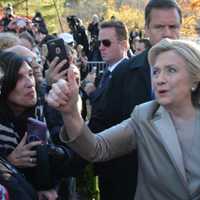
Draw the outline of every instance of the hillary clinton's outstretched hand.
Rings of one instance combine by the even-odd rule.
[[[52,84],[52,88],[46,98],[47,101],[49,105],[55,108],[64,114],[69,114],[73,112],[77,111],[78,106],[77,105],[79,97],[79,87],[76,81],[76,77],[74,73],[73,69],[69,69],[68,72],[68,81],[67,81],[63,79],[58,80],[56,83]]]
[[[68,73],[67,81],[62,79],[61,79],[52,85],[52,88],[46,98],[47,103],[52,107],[56,109],[61,112],[63,119],[65,128],[68,132],[68,136],[71,138],[75,137],[80,131],[81,127],[82,127],[84,122],[81,116],[81,99],[79,95],[79,86],[76,79],[76,75],[74,72],[73,68],[69,68]]]

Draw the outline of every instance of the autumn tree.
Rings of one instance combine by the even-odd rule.
[[[130,30],[136,27],[139,28],[143,28],[144,23],[143,16],[143,8],[147,0],[115,0],[71,0],[36,0],[32,1],[28,0],[1,0],[0,7],[4,6],[8,3],[12,3],[15,11],[15,15],[26,16],[33,16],[36,10],[41,11],[47,23],[48,28],[50,32],[56,32],[69,31],[66,22],[66,16],[71,15],[76,15],[81,18],[86,26],[91,20],[93,14],[96,14],[105,19],[110,19],[111,16],[114,15],[120,20],[124,21],[127,25]],[[60,24],[60,20],[62,24],[62,29]],[[56,7],[58,12],[56,12]]]
[[[200,1],[198,0],[180,0],[178,1],[181,7],[183,14],[183,25],[181,31],[182,36],[184,37],[188,37],[192,38],[196,36],[196,32],[195,29],[197,22],[200,18],[200,12],[199,14],[200,6]]]
[[[115,16],[118,19],[124,22],[127,26],[129,30],[138,29],[143,29],[144,27],[144,17],[143,12],[133,7],[131,7],[127,5],[122,5],[122,6],[118,8],[112,9],[109,7],[106,12],[105,14],[105,18],[110,20],[111,16]]]
[[[118,19],[126,23],[130,31],[131,30],[136,28],[143,29],[144,25],[144,8],[148,0],[36,0],[32,1],[28,0],[0,0],[0,9],[8,3],[12,3],[15,11],[15,15],[28,16],[33,16],[36,10],[41,11],[47,23],[48,28],[50,32],[57,32],[68,31],[66,20],[66,16],[71,15],[76,15],[81,18],[86,26],[91,20],[93,14],[97,14],[107,20],[113,15]],[[200,18],[200,0],[177,0],[181,7],[183,14],[183,25],[181,31],[182,37],[195,37],[196,35],[195,27],[197,22]],[[60,20],[62,25],[60,25]]]
[[[13,7],[15,16],[16,15],[23,16],[33,17],[35,13],[35,11],[40,11],[44,17],[47,24],[47,25],[49,32],[60,32],[62,31],[60,26],[59,19],[60,18],[57,18],[63,14],[64,10],[64,6],[65,0],[58,0],[60,1],[54,0],[36,0],[32,1],[28,0],[1,0],[0,5],[1,9],[9,3],[11,3]],[[59,12],[58,14],[56,11],[56,6]]]

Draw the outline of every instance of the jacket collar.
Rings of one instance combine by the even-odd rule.
[[[109,81],[110,83],[114,74],[115,77],[117,73],[118,74],[121,69],[122,66],[123,68],[125,64],[126,65],[129,60],[126,58],[124,58],[120,60],[112,71],[109,77],[110,77]],[[107,88],[109,87],[107,86],[108,87],[103,87],[102,89],[97,87],[97,89],[89,95],[91,96],[89,97],[92,104],[93,105],[95,101],[97,101],[104,93],[106,89]]]
[[[174,125],[169,114],[165,109],[164,107],[160,106],[156,112],[155,113],[151,121],[152,124],[156,130],[156,134],[158,133],[159,135],[158,136],[163,145],[167,152],[170,158],[174,164],[177,170],[180,172],[186,182],[186,176],[184,166],[183,157],[180,145]]]
[[[111,65],[108,65],[108,70],[111,72],[113,72],[116,68],[117,67],[126,59],[128,58],[124,57],[122,58],[115,63]]]

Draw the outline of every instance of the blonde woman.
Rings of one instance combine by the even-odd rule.
[[[82,119],[76,105],[78,97],[78,89],[73,72],[68,75],[68,82],[61,80],[54,85],[47,98],[48,103],[61,111],[65,125],[61,135],[62,140],[66,142],[69,146],[83,157],[93,162],[108,160],[121,156],[137,148],[139,162],[138,183],[135,200],[184,200],[188,199],[196,200],[200,198],[200,132],[200,49],[195,43],[181,40],[176,40],[164,39],[153,47],[149,53],[149,60],[152,71],[152,83],[156,99],[153,101],[137,106],[134,110],[130,118],[117,125],[98,134],[92,134]]]

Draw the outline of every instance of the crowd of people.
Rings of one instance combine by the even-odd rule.
[[[68,16],[66,20],[71,32],[50,35],[41,12],[37,12],[31,20],[14,16],[11,4],[4,8],[4,15],[0,21],[0,200],[44,200],[68,200],[89,199],[89,197],[79,196],[76,189],[76,177],[82,174],[89,163],[94,163],[94,172],[98,179],[100,194],[100,200],[158,200],[189,199],[196,200],[200,199],[200,175],[199,171],[200,161],[198,154],[199,150],[200,116],[200,47],[192,41],[179,39],[182,21],[182,12],[177,2],[173,0],[150,0],[145,7],[145,38],[139,33],[129,33],[125,23],[114,18],[107,20],[100,20],[96,13],[92,18],[91,22],[86,29],[80,19],[75,15]],[[88,69],[89,62],[104,62],[104,67],[101,73],[95,65]],[[34,133],[33,124],[37,132]],[[34,135],[33,140],[29,139]]]

